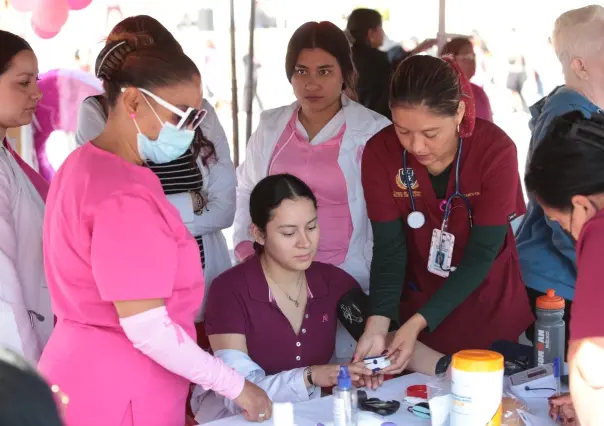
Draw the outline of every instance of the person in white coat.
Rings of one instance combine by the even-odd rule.
[[[37,58],[27,42],[14,34],[0,30],[0,129],[0,347],[6,347],[25,357],[29,362],[37,363],[52,331],[54,321],[51,309],[49,292],[44,271],[42,241],[42,228],[44,216],[44,202],[48,189],[48,183],[18,156],[6,139],[7,129],[19,127],[31,123],[36,106],[42,95],[37,83],[38,69]]]
[[[372,254],[372,236],[361,183],[361,159],[365,144],[372,136],[390,124],[389,120],[351,100],[343,92],[354,88],[354,71],[349,44],[343,32],[330,22],[308,22],[295,31],[289,43],[286,58],[286,72],[298,101],[290,105],[263,112],[257,129],[249,140],[245,161],[237,170],[237,207],[234,226],[235,255],[240,262],[254,254],[253,238],[250,232],[249,196],[256,184],[267,175],[290,173],[303,180],[317,196],[320,226],[323,234],[314,260],[338,266],[354,277],[366,292],[369,287],[369,270]],[[356,344],[344,329],[340,328],[337,335],[336,358],[351,358]]]
[[[169,201],[178,209],[185,224],[198,243],[204,269],[206,292],[214,278],[232,266],[227,243],[221,231],[232,226],[235,213],[235,193],[236,179],[227,138],[214,109],[207,100],[203,99],[202,107],[206,112],[192,146],[183,156],[167,164],[147,164],[159,178]],[[103,95],[87,98],[80,107],[76,137],[77,144],[82,145],[97,137],[104,129],[107,118],[107,109],[105,100]],[[125,19],[113,29],[112,34],[137,32],[135,25],[142,25],[168,47],[181,50],[181,46],[159,22],[147,15]],[[202,306],[197,319],[199,341],[202,346],[207,346],[202,324],[204,306]],[[103,64],[103,58],[99,58],[96,65],[97,72]]]

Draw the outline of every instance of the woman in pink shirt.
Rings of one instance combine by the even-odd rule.
[[[262,112],[258,127],[249,140],[245,161],[237,170],[237,199],[234,226],[235,254],[240,261],[254,254],[252,246],[254,239],[250,232],[249,196],[254,187],[263,177],[287,172],[303,180],[316,195],[319,214],[318,219],[323,232],[315,260],[338,266],[354,277],[366,292],[369,286],[369,267],[372,255],[372,232],[367,214],[360,177],[360,162],[365,144],[375,134],[390,124],[389,120],[348,98],[343,92],[354,88],[354,72],[349,43],[343,32],[330,22],[308,22],[296,30],[289,42],[285,62],[286,74],[296,97],[296,102],[290,105]],[[340,329],[336,346],[336,357],[351,359],[356,343]]]
[[[195,342],[194,318],[203,296],[204,284],[198,246],[175,208],[167,199],[157,176],[143,164],[149,161],[160,164],[172,161],[188,149],[203,116],[200,74],[196,66],[183,52],[155,42],[152,34],[144,32],[112,37],[99,55],[97,65],[103,79],[109,110],[106,126],[99,136],[70,155],[59,170],[50,187],[44,231],[44,249],[47,278],[58,322],[38,365],[45,377],[71,398],[64,414],[67,426],[182,426],[185,421],[185,403],[190,381],[212,390],[240,406],[249,420],[262,421],[271,417],[271,404],[266,394],[222,362],[200,349]]]
[[[457,62],[467,78],[470,79],[475,75],[476,69],[476,56],[474,52],[474,47],[470,39],[459,37],[451,40],[444,46],[441,52],[441,56],[448,55],[452,55],[456,62]],[[481,87],[473,83],[470,83],[472,88],[476,111],[476,117],[484,120],[493,121],[491,106],[487,95]]]
[[[49,185],[40,175],[24,162],[12,148],[6,138],[7,129],[30,124],[37,104],[42,95],[37,83],[38,69],[37,58],[29,45],[24,39],[8,32],[0,31],[0,111],[0,347],[7,347],[22,355],[29,361],[34,363],[38,361],[52,330],[53,319],[43,263],[42,228],[44,213],[44,203]]]

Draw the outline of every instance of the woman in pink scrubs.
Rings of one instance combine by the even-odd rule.
[[[289,173],[301,179],[311,188],[317,199],[320,227],[324,231],[314,260],[339,266],[355,278],[367,292],[369,283],[369,268],[372,252],[372,236],[367,214],[360,177],[360,162],[365,144],[375,134],[391,123],[386,118],[349,99],[343,92],[354,87],[354,70],[348,40],[342,31],[330,22],[308,22],[296,30],[289,42],[285,65],[287,77],[292,85],[297,101],[290,105],[263,112],[258,127],[249,142],[245,161],[238,169],[237,203],[234,226],[234,240],[236,257],[241,261],[253,255],[253,237],[250,233],[249,197],[252,190],[259,181],[268,175]],[[341,330],[336,348],[337,357],[345,358],[352,357],[355,344],[352,338],[344,337]]]
[[[205,113],[200,107],[202,100],[200,73],[194,63],[183,52],[155,42],[151,33],[110,37],[96,64],[103,79],[109,110],[105,130],[95,139],[71,154],[56,175],[49,192],[43,237],[46,272],[58,323],[38,365],[49,382],[57,385],[71,399],[65,410],[66,426],[182,426],[185,421],[185,403],[190,381],[212,390],[239,405],[249,420],[262,421],[271,416],[271,403],[265,393],[222,362],[200,349],[195,342],[194,318],[203,296],[204,286],[198,245],[182,221],[178,212],[167,199],[157,176],[143,164],[149,161],[159,164],[168,163],[183,154],[189,147]]]

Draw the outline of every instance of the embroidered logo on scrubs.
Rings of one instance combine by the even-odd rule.
[[[328,320],[328,314],[323,314],[322,321],[323,323],[328,322],[329,318]]]
[[[414,170],[411,168],[401,168],[398,172],[396,179],[396,183],[398,187],[404,190],[407,190],[407,186],[406,181],[411,185],[411,190],[415,190],[420,187],[417,181]]]

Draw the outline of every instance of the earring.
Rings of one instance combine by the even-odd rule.
[[[136,114],[137,113],[133,112],[131,113],[130,114],[130,118],[134,120],[136,118]]]
[[[457,133],[461,132],[460,131],[460,124],[458,124],[457,127]]]

